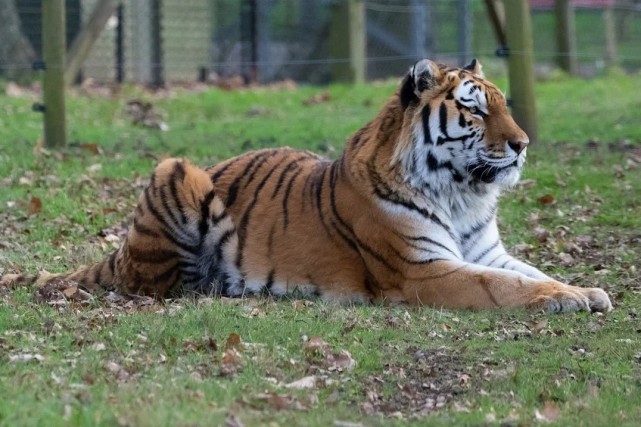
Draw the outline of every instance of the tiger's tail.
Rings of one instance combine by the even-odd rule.
[[[90,292],[110,290],[125,294],[138,294],[163,297],[180,282],[185,290],[201,293],[218,294],[242,281],[242,276],[234,265],[238,243],[236,228],[222,201],[214,192],[214,186],[208,174],[203,170],[182,159],[166,159],[157,166],[148,185],[140,195],[133,222],[121,246],[102,261],[69,273],[44,276],[35,280],[38,285],[44,285],[65,280],[77,283]],[[18,278],[24,282],[28,277]]]

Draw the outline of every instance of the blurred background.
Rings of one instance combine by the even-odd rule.
[[[336,18],[344,2],[332,0],[137,0],[121,2],[110,15],[82,66],[75,82],[90,79],[96,83],[137,82],[158,86],[167,83],[203,81],[223,83],[234,78],[264,83],[290,79],[300,83],[323,84],[339,79],[337,67],[349,61],[345,50],[337,46],[347,39],[347,25]],[[365,75],[368,80],[401,75],[417,57],[430,57],[455,65],[477,57],[485,59],[485,66],[501,68],[502,61],[494,55],[499,46],[483,0],[364,0]],[[612,66],[632,71],[641,69],[641,0],[573,0],[575,49],[571,54],[576,61],[575,74],[593,76]],[[41,0],[0,0],[0,74],[9,79],[28,79],[33,75],[31,63],[42,56],[42,23]],[[567,54],[560,53],[556,36],[554,0],[530,0],[536,72],[542,74],[554,69]],[[67,45],[71,44],[96,7],[98,0],[66,0]]]

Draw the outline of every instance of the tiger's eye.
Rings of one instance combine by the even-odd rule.
[[[474,107],[470,107],[469,110],[472,114],[477,114],[479,110],[478,109],[476,106],[472,106]]]

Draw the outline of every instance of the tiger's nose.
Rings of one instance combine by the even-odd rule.
[[[521,153],[528,145],[530,141],[524,140],[519,140],[517,141],[508,141],[508,146],[517,153],[517,155]]]

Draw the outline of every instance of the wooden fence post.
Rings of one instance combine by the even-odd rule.
[[[46,147],[63,147],[66,143],[65,75],[66,28],[65,23],[65,0],[42,0],[42,48],[45,67],[43,78],[44,124],[44,139]]]
[[[555,20],[557,40],[557,49],[558,53],[557,62],[560,68],[568,73],[573,75],[577,73],[576,41],[575,18],[574,8],[570,0],[555,0]]]
[[[604,62],[608,68],[617,66],[617,50],[616,31],[612,6],[607,6],[603,11],[603,17],[605,37],[606,47],[605,46]]]
[[[534,90],[533,50],[532,29],[529,0],[510,0],[504,2],[505,14],[505,23],[506,37],[509,49],[508,64],[510,95],[512,102],[512,112],[515,120],[528,135],[532,143],[538,139],[537,124],[537,115]]]
[[[366,68],[365,57],[366,51],[365,13],[364,0],[340,0],[332,5],[329,42],[330,50],[330,57],[337,61],[330,66],[333,81],[360,83],[365,81]]]

